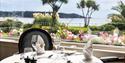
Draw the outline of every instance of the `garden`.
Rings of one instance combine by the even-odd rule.
[[[54,4],[53,0],[51,3],[59,8],[55,9],[56,8],[52,6],[53,12],[51,13],[33,13],[34,22],[31,24],[23,24],[23,23],[19,21],[15,21],[11,19],[8,19],[4,22],[0,24],[0,37],[4,36],[2,37],[6,38],[7,37],[12,37],[12,36],[16,38],[20,36],[22,32],[30,28],[38,28],[43,29],[50,33],[50,34],[57,35],[63,39],[64,41],[77,42],[81,42],[85,43],[89,41],[87,40],[93,40],[91,41],[95,44],[115,45],[119,46],[121,45],[125,45],[125,14],[124,15],[125,9],[125,5],[121,0],[119,4],[119,5],[112,8],[112,10],[114,10],[118,12],[120,14],[109,14],[107,18],[111,20],[111,22],[100,26],[90,26],[89,23],[91,22],[91,18],[90,18],[94,12],[99,10],[99,5],[94,1],[88,0],[86,1],[82,0],[78,3],[77,4],[77,8],[82,10],[83,16],[83,21],[85,22],[83,27],[75,26],[69,26],[63,23],[60,23],[59,20],[59,16],[58,12],[60,8],[62,5],[58,6],[60,5]],[[43,5],[45,4],[52,5],[48,3],[50,2],[45,1],[43,4]],[[68,1],[62,1],[62,3],[68,3]],[[85,10],[83,9],[89,9],[87,10],[83,11]],[[84,12],[86,11],[91,11],[89,12]]]
[[[110,31],[98,31],[97,33],[97,30],[95,34],[95,32],[93,32],[89,27],[87,31],[82,30],[78,30],[80,31],[76,34],[74,34],[74,33],[70,31],[65,29],[62,31],[57,30],[59,31],[56,33],[60,35],[60,36],[64,41],[75,42],[80,43],[78,42],[82,43],[81,42],[85,43],[89,41],[90,40],[95,44],[100,44],[111,45],[115,45],[120,46],[121,45],[125,45],[125,34],[123,32],[119,32],[121,31],[117,28],[116,28],[112,31],[108,32]]]
[[[34,28],[38,28],[43,29],[50,33],[53,36],[59,36],[63,41],[70,42],[85,43],[89,41],[89,40],[93,40],[91,41],[95,44],[111,45],[121,46],[125,45],[125,35],[124,28],[122,27],[115,26],[120,24],[119,23],[114,25],[113,23],[116,23],[113,21],[110,23],[105,24],[100,26],[93,26],[83,27],[71,26],[67,26],[63,23],[61,23],[57,22],[57,24],[54,28],[52,33],[50,29],[50,28],[52,21],[51,15],[47,14],[35,13],[36,15],[34,16],[35,20],[34,20],[33,24],[25,24],[24,29],[25,30],[29,28],[29,27]],[[121,23],[120,25],[122,26]]]

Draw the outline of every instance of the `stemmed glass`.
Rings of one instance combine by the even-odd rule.
[[[32,35],[31,44],[34,50],[36,51],[37,50],[36,45],[37,39],[37,35]]]
[[[56,49],[56,50],[60,50],[61,38],[60,36],[56,34],[55,37],[54,41],[54,45]]]
[[[38,55],[40,55],[44,53],[45,51],[45,47],[44,49],[45,45],[43,38],[39,35],[33,35],[32,38],[31,43],[33,48],[37,54]]]

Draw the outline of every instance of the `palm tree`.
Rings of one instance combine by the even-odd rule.
[[[109,18],[113,21],[111,22],[117,23],[117,22],[121,23],[125,23],[125,4],[121,1],[120,1],[118,6],[113,7],[112,9],[117,11],[119,14],[109,14],[108,17]]]
[[[118,11],[125,19],[125,4],[121,1],[120,1],[118,6],[113,7],[112,9]]]
[[[64,2],[65,4],[68,3],[68,0],[41,0],[44,6],[44,4],[46,4],[50,5],[50,6],[52,9],[52,20],[53,18],[51,25],[51,30],[52,32],[52,27],[56,25],[54,24],[57,24],[57,14],[59,10],[63,4]]]
[[[86,27],[88,27],[90,22],[90,18],[91,18],[93,13],[98,10],[99,10],[99,6],[98,3],[97,5],[95,1],[91,0],[81,0],[80,3],[77,3],[77,8],[81,9],[82,11],[82,12],[84,19],[85,24],[83,25]],[[87,10],[86,11],[86,9],[87,9]]]
[[[116,27],[120,29],[120,30],[124,30],[125,26],[125,3],[124,3],[121,1],[120,1],[118,6],[112,7],[112,9],[117,11],[119,13],[115,14],[110,14],[109,13],[108,18],[112,20],[111,24]]]

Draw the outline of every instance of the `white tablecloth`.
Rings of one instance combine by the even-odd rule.
[[[61,51],[56,52],[58,51],[46,51],[44,54],[37,56],[34,57],[37,59],[37,63],[67,63],[67,60],[69,60],[73,63],[103,63],[101,60],[93,56],[91,61],[84,61],[84,55],[83,54],[74,52],[74,54],[66,56],[65,55],[64,53],[67,53],[67,52],[60,53]],[[25,63],[23,59],[20,59],[21,55],[22,54],[17,54],[13,55],[9,57],[4,59],[5,60],[0,61],[0,63]],[[32,55],[30,54],[34,54],[31,52],[26,54],[29,54],[26,56]],[[51,58],[47,58],[51,55],[52,55]],[[73,52],[68,52],[68,53],[72,53]]]

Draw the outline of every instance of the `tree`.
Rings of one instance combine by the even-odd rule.
[[[77,3],[77,8],[81,9],[82,11],[82,12],[84,19],[84,23],[85,21],[84,26],[87,27],[88,27],[90,22],[90,20],[92,16],[92,15],[95,11],[99,10],[99,6],[98,3],[97,5],[95,1],[91,0],[81,0],[80,3]]]
[[[118,6],[112,7],[112,10],[116,10],[119,14],[109,14],[108,18],[109,18],[113,21],[125,21],[125,4],[121,1],[120,1]]]
[[[120,14],[110,14],[109,13],[108,18],[112,20],[112,22],[120,22],[125,20],[125,18]]]
[[[118,11],[125,19],[125,4],[121,1],[120,1],[118,6],[113,7],[112,9]]]
[[[125,4],[121,1],[120,1],[118,6],[113,7],[112,9],[117,11],[119,14],[109,14],[108,17],[109,18],[112,20],[111,24],[115,26],[116,27],[117,27],[121,30],[125,30],[124,27],[125,29]]]
[[[52,20],[53,18],[52,22],[53,21],[51,25],[51,31],[55,25],[56,24],[57,24],[56,20],[57,22],[57,14],[63,3],[66,3],[64,4],[68,3],[68,0],[41,0],[44,6],[44,4],[46,4],[50,5],[50,6],[52,9]]]

